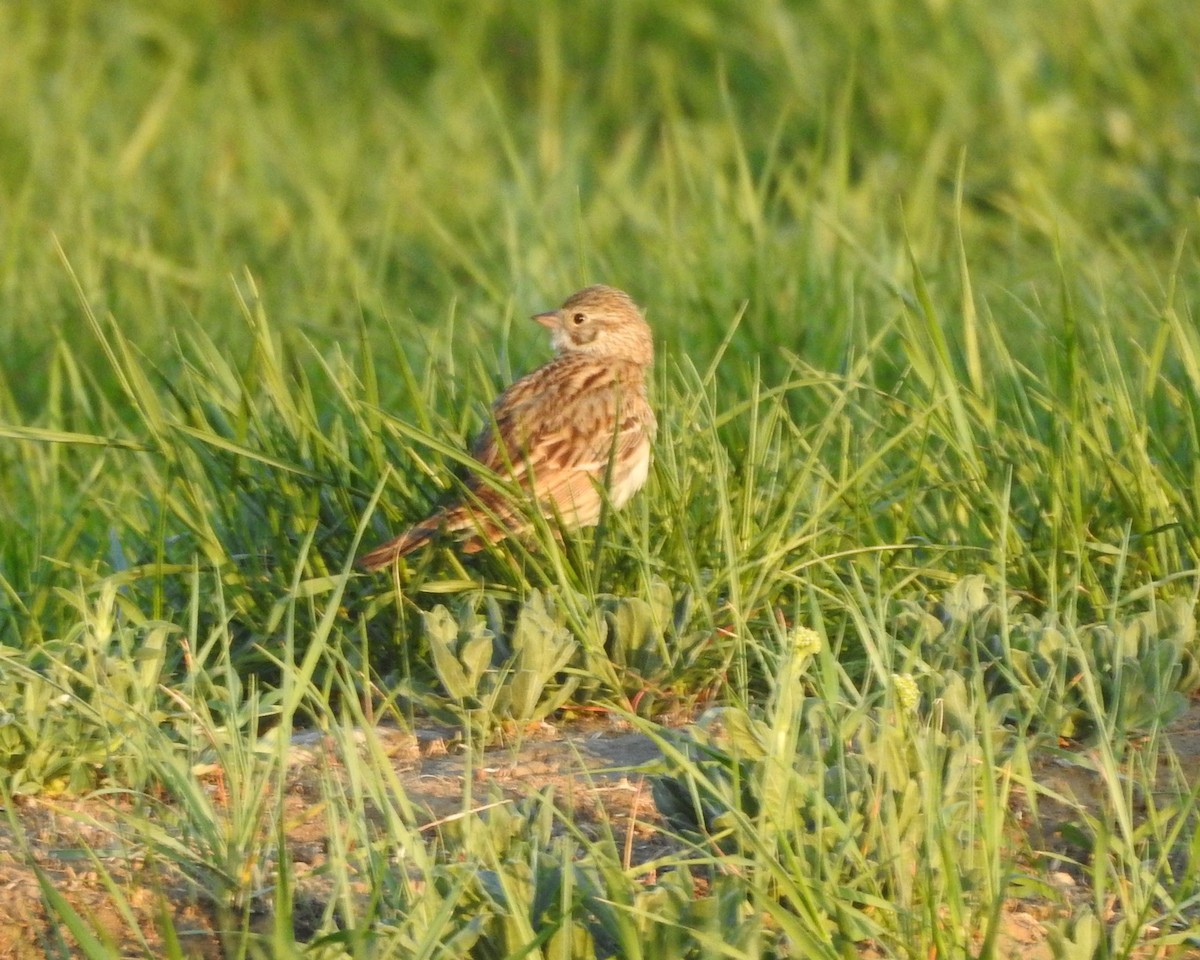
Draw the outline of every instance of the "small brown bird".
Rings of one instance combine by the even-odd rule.
[[[472,456],[489,471],[516,484],[546,517],[558,516],[570,527],[595,525],[600,519],[605,486],[612,506],[622,507],[646,481],[657,422],[647,400],[646,374],[653,361],[652,335],[639,309],[625,292],[599,284],[573,294],[559,309],[535,315],[533,319],[550,330],[555,358],[505,389],[492,406],[492,420],[472,445]],[[468,498],[446,506],[393,539],[360,556],[358,565],[374,571],[423,546],[440,532],[459,534],[466,552],[477,552],[486,544],[530,530],[532,524],[522,504],[473,475],[467,478]]]

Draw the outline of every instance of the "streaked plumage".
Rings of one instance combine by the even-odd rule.
[[[653,360],[652,335],[641,313],[627,293],[601,284],[575,293],[559,308],[533,317],[550,331],[555,358],[505,389],[492,406],[492,421],[474,442],[471,455],[487,470],[518,485],[529,500],[513,500],[473,475],[466,480],[471,496],[446,507],[359,558],[359,566],[373,571],[422,546],[441,531],[462,536],[465,552],[476,552],[486,544],[530,529],[531,499],[546,516],[559,515],[568,526],[596,525],[604,502],[598,485],[606,484],[613,507],[621,507],[645,482],[657,422],[647,400],[646,376]]]

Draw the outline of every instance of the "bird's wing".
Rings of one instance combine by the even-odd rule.
[[[472,453],[482,465],[527,487],[532,486],[540,499],[566,503],[590,484],[590,478],[603,478],[611,461],[620,464],[653,434],[654,418],[638,386],[629,390],[630,373],[619,366],[572,357],[560,358],[515,383],[498,398],[492,410],[493,424],[477,439]],[[632,372],[640,379],[640,369]]]

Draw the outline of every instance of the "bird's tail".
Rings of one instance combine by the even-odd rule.
[[[480,495],[473,504],[458,503],[447,507],[358,558],[357,565],[367,571],[375,571],[422,547],[440,534],[453,534],[460,540],[460,549],[465,553],[477,553],[487,545],[528,529],[528,523],[520,519],[511,503],[494,496],[488,503]]]
[[[362,555],[356,561],[357,566],[368,572],[378,570],[389,565],[399,558],[423,546],[431,540],[442,527],[444,519],[443,514],[436,514]]]

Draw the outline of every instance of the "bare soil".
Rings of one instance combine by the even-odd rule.
[[[121,794],[101,792],[80,800],[27,798],[16,801],[0,820],[0,960],[29,960],[76,954],[77,942],[46,907],[46,896],[61,896],[112,949],[114,956],[152,956],[164,953],[163,930],[173,927],[188,958],[224,958],[222,931],[228,925],[191,881],[175,870],[146,858],[122,821],[131,799]],[[465,775],[473,776],[481,806],[500,796],[514,800],[551,788],[583,831],[598,831],[602,824],[622,837],[630,863],[645,863],[678,848],[663,827],[642,767],[659,756],[654,741],[615,724],[572,723],[525,732],[518,743],[494,747],[474,766],[436,729],[413,735],[383,728],[378,730],[411,803],[430,830],[461,813]],[[1028,852],[1030,872],[1044,879],[1044,893],[1015,898],[1005,904],[998,955],[1043,960],[1054,957],[1052,927],[1078,905],[1095,902],[1079,864],[1088,854],[1072,845],[1081,810],[1100,811],[1107,789],[1086,752],[1065,751],[1037,763],[1038,797],[1014,790],[1011,809],[1015,849]],[[300,938],[314,933],[328,900],[321,868],[327,855],[326,824],[320,810],[319,777],[328,775],[329,765],[319,738],[296,738],[285,812],[287,853],[295,886],[293,925]],[[1193,787],[1200,782],[1200,702],[1168,730],[1174,761]],[[215,775],[209,785],[218,800],[224,787]],[[1200,948],[1171,955],[1200,960]],[[255,923],[268,930],[274,918],[263,914]],[[867,945],[863,957],[876,955]]]

